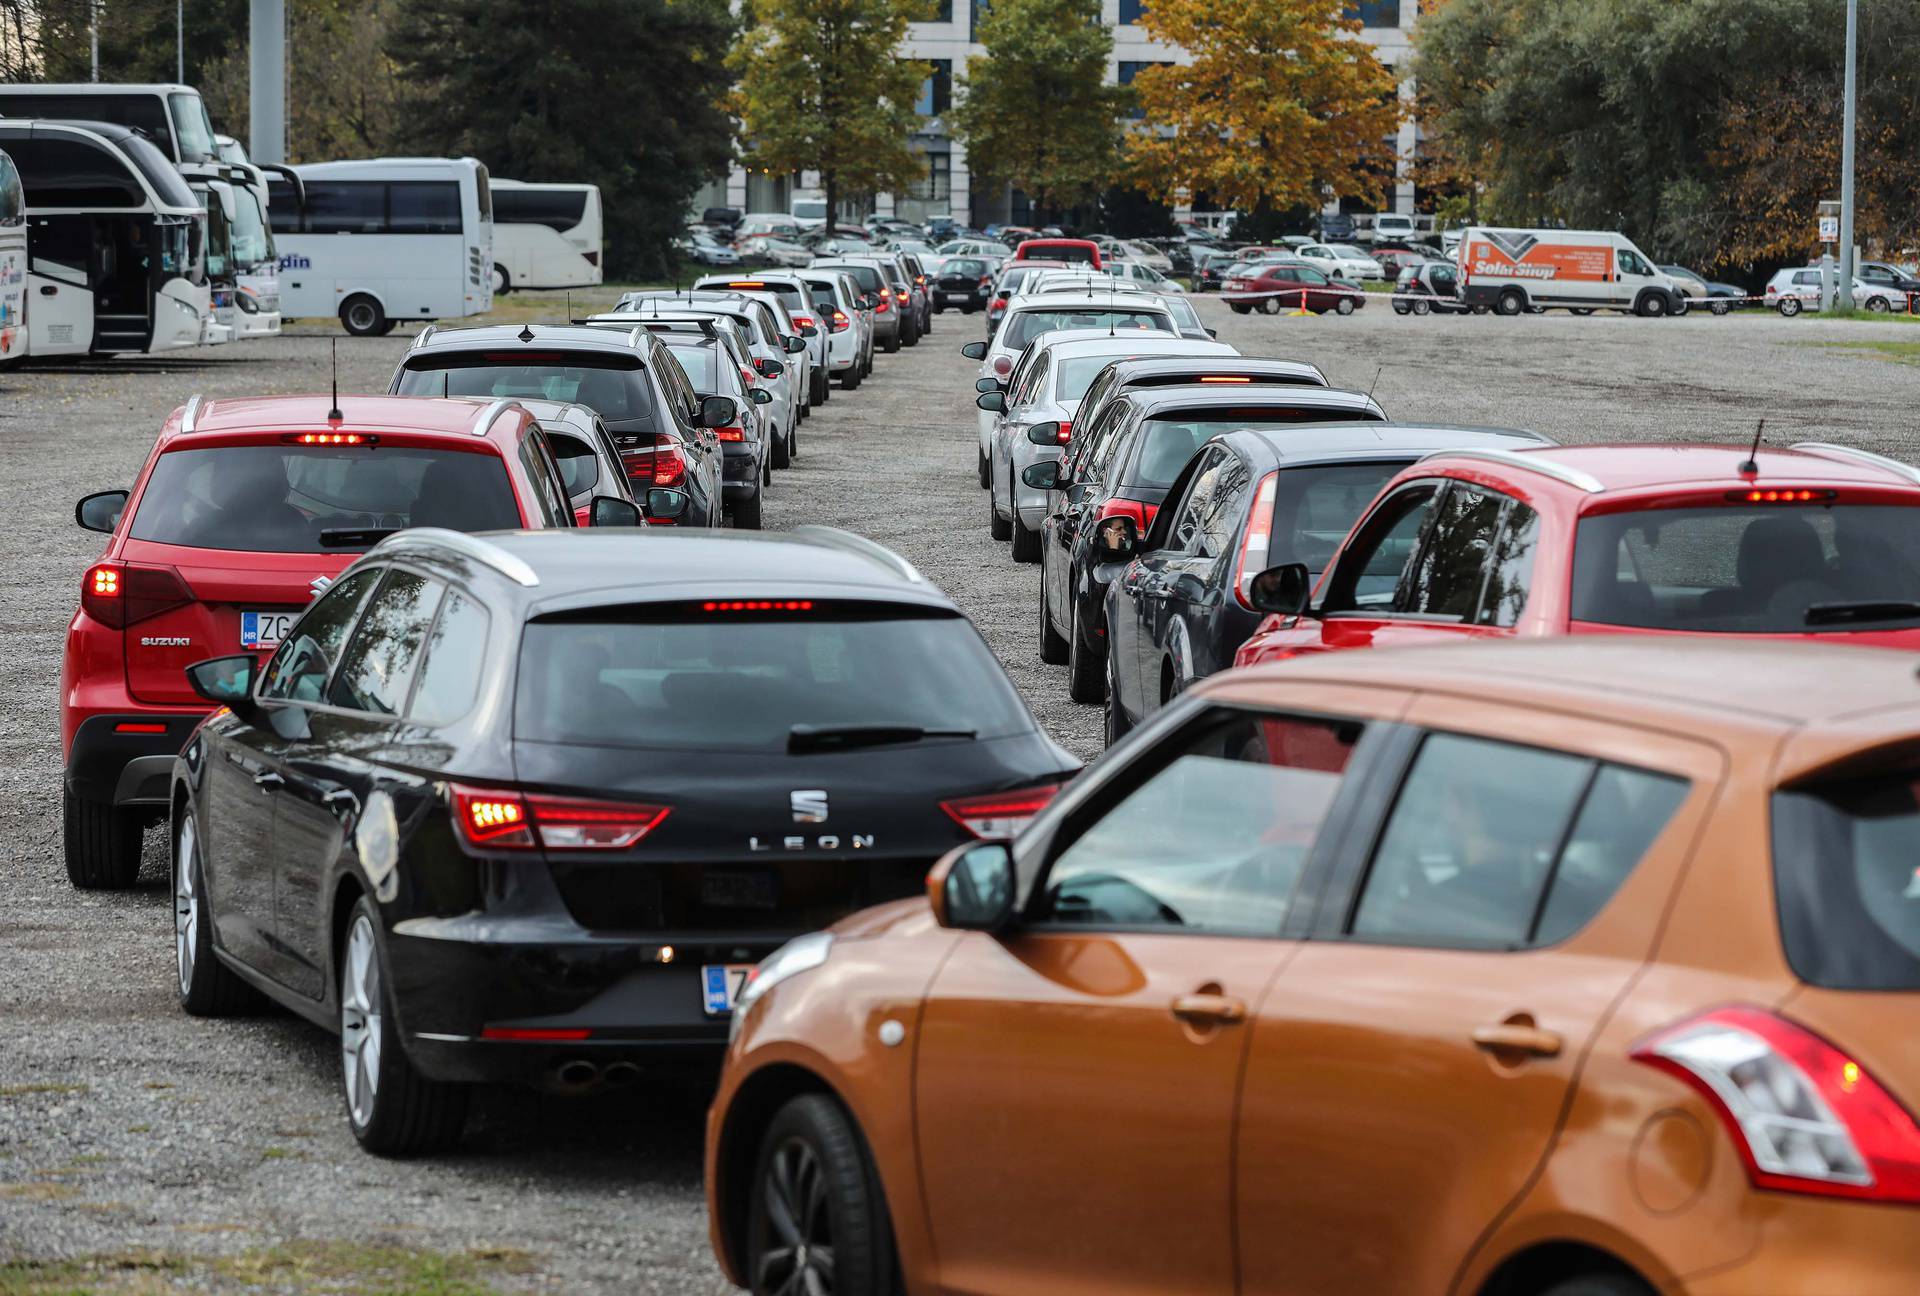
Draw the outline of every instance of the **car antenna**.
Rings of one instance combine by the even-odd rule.
[[[535,340],[535,336],[531,328],[530,323],[523,323],[523,327],[519,334],[516,335],[518,340],[524,343],[528,343]]]
[[[344,416],[339,406],[338,387],[337,338],[331,339],[332,396],[330,408],[326,417],[331,422],[343,421]]]
[[[1757,463],[1757,452],[1760,446],[1764,431],[1765,419],[1761,418],[1758,423],[1748,457],[1738,467],[1737,471],[1744,476],[1756,476],[1759,471]]]
[[[566,292],[566,318],[572,320],[571,303],[571,295],[570,290]]]
[[[1379,379],[1384,369],[1384,363],[1376,367],[1376,373],[1366,392],[1367,398],[1371,401]]]

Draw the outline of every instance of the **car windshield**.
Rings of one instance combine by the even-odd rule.
[[[1773,800],[1773,849],[1776,896],[1785,949],[1795,974],[1812,985],[1847,990],[1920,990],[1920,871],[1920,779],[1911,772],[1853,779],[1775,793]]]
[[[1283,407],[1212,411],[1204,418],[1176,415],[1149,418],[1138,432],[1142,442],[1122,485],[1162,489],[1170,485],[1195,452],[1212,437],[1244,428],[1311,422],[1352,421],[1366,417],[1358,411],[1319,409],[1288,409]]]
[[[527,397],[582,404],[610,420],[651,417],[651,400],[637,358],[608,355],[609,364],[598,363],[599,356],[506,352],[481,356],[467,355],[432,356],[409,362],[402,372],[398,394],[412,396],[461,396],[491,398]]]
[[[346,450],[310,448],[274,444],[170,450],[160,456],[142,492],[129,532],[132,539],[205,549],[293,553],[347,552],[366,549],[377,537],[351,534],[427,525],[467,531],[519,528],[523,524],[504,462],[491,451],[384,446]]]
[[[825,220],[827,212],[825,200],[796,200],[791,205],[791,213],[796,219],[811,220]]]
[[[1168,333],[1176,332],[1165,312],[1095,306],[1079,307],[1038,309],[1019,312],[1006,327],[1005,335],[995,342],[998,347],[1018,351],[1044,333],[1059,329],[1082,328],[1112,328],[1118,330],[1155,330]]]
[[[1592,516],[1580,521],[1576,536],[1571,614],[1576,621],[1674,631],[1797,634],[1920,626],[1920,510],[1910,506],[1817,503],[1729,505],[1645,510]]]
[[[905,726],[926,730],[968,731],[986,739],[1027,732],[1033,723],[983,639],[964,618],[882,604],[816,603],[805,615],[703,611],[700,604],[639,607],[527,624],[517,685],[515,739],[533,742],[784,753],[795,726]]]

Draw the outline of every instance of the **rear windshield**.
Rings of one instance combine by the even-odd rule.
[[[1140,448],[1122,485],[1163,488],[1169,486],[1200,446],[1213,437],[1244,428],[1316,422],[1357,421],[1365,417],[1360,411],[1315,409],[1255,408],[1241,411],[1219,410],[1221,417],[1191,418],[1178,415],[1150,419],[1142,426]]]
[[[986,274],[986,263],[978,259],[960,258],[947,260],[942,266],[941,273],[943,277],[977,277]]]
[[[852,275],[863,291],[877,293],[883,288],[883,281],[878,268],[865,265],[853,265],[842,267],[834,267]]]
[[[826,311],[837,309],[838,304],[835,292],[831,285],[810,280],[806,283],[815,309]]]
[[[680,363],[692,386],[699,392],[705,394],[715,394],[719,391],[716,382],[717,344],[670,346],[669,351]]]
[[[1578,524],[1572,614],[1578,621],[1682,631],[1797,634],[1920,625],[1920,509],[1898,506],[1811,503],[1786,506],[1729,505],[1650,510],[1587,517]]]
[[[208,549],[297,553],[349,552],[368,548],[367,531],[430,525],[465,531],[519,528],[523,524],[504,462],[492,452],[386,446],[346,450],[268,445],[169,450],[160,456],[142,493],[130,530],[133,539]]]
[[[506,352],[425,357],[411,362],[403,369],[397,394],[412,396],[461,396],[491,398],[534,398],[582,404],[610,420],[651,417],[652,399],[637,360],[610,354],[604,363],[592,355],[530,355]]]
[[[900,616],[891,608],[841,603],[804,616],[635,609],[634,619],[619,621],[533,621],[526,627],[517,688],[515,735],[521,741],[783,753],[794,725],[907,725],[930,730],[967,730],[985,739],[1027,732],[1032,722],[986,644],[966,620],[957,616]]]
[[[1149,312],[1123,308],[1087,307],[1039,309],[1022,311],[1009,323],[1007,337],[997,345],[1019,351],[1043,333],[1059,329],[1086,328],[1112,328],[1118,330],[1155,330],[1168,333],[1177,333],[1167,315],[1158,311]]]
[[[1387,482],[1411,461],[1407,460],[1374,460],[1363,463],[1299,468],[1280,472],[1277,478],[1268,565],[1300,561],[1316,580],[1347,533]]]
[[[1773,798],[1773,848],[1776,893],[1786,954],[1795,973],[1810,984],[1837,989],[1920,990],[1920,779],[1911,773],[1779,792]]]
[[[733,281],[723,287],[730,288],[738,287],[743,291],[762,292],[776,296],[790,313],[795,312],[805,313],[808,308],[808,304],[797,289],[787,283],[773,283],[761,281]],[[717,289],[723,285],[712,285]]]
[[[1092,247],[1069,244],[1048,244],[1043,247],[1028,249],[1031,256],[1072,263],[1093,264],[1097,254]]]

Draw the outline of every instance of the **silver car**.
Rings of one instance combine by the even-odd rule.
[[[874,298],[872,321],[875,343],[878,348],[889,353],[897,352],[901,345],[903,317],[886,271],[879,265],[868,259],[845,258],[841,259],[816,259],[808,269],[843,271],[853,276],[864,295]]]
[[[830,375],[839,378],[844,390],[856,389],[871,368],[873,344],[872,311],[861,307],[857,281],[841,272],[811,269],[800,274],[815,304],[815,312],[824,330],[828,348],[827,369]]]
[[[809,408],[824,404],[829,397],[828,331],[818,318],[806,285],[795,271],[771,271],[755,275],[710,275],[701,277],[694,285],[696,289],[740,292],[749,296],[774,297],[796,332],[807,342],[808,372],[805,395]]]
[[[1155,356],[1239,356],[1235,347],[1212,341],[1196,341],[1156,332],[1114,336],[1105,328],[1061,330],[1040,335],[1020,357],[1001,396],[1004,409],[997,415],[990,453],[990,532],[995,539],[1012,541],[1012,554],[1016,562],[1038,562],[1040,550],[1040,525],[1048,510],[1048,492],[1025,484],[1021,474],[1034,463],[1058,460],[1069,440],[1080,401],[1100,372],[1113,362]]]

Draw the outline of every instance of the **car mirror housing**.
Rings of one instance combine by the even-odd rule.
[[[731,425],[737,413],[735,403],[728,397],[716,395],[702,397],[699,413],[698,426],[709,429],[724,427]]]
[[[640,525],[643,520],[642,509],[631,500],[609,495],[599,495],[592,498],[589,514],[589,525],[596,527],[631,527]]]
[[[1268,568],[1253,577],[1248,590],[1248,602],[1257,610],[1287,617],[1299,617],[1307,612],[1311,596],[1311,574],[1303,563],[1289,563]]]
[[[976,379],[975,390],[981,393],[1005,390],[1005,382],[999,378],[990,376]]]
[[[977,341],[964,345],[961,349],[962,355],[968,359],[979,360],[985,359],[988,349],[987,342]]]
[[[185,673],[190,685],[196,694],[207,701],[232,708],[243,708],[251,699],[259,660],[250,652],[200,661],[187,667]]]
[[[754,368],[761,376],[770,380],[779,378],[785,371],[785,367],[781,362],[768,358],[761,358],[754,361]]]
[[[750,392],[750,397],[754,404],[759,405],[770,404],[773,399],[772,393],[763,388],[755,388]]]
[[[795,335],[789,335],[784,340],[785,351],[789,354],[796,354],[806,349],[806,343],[802,337]]]
[[[647,490],[643,509],[646,519],[658,521],[673,521],[685,516],[691,501],[687,492],[667,487],[654,487]]]
[[[997,413],[1004,412],[1006,405],[1005,393],[1000,391],[989,391],[979,394],[976,398],[976,404],[978,408],[984,411]]]
[[[1031,488],[1042,490],[1050,490],[1059,489],[1062,484],[1061,480],[1060,463],[1050,460],[1030,465],[1021,471],[1022,481]]]
[[[928,891],[933,915],[941,927],[992,933],[1004,930],[1013,922],[1016,876],[1010,849],[1003,843],[991,842],[956,847],[946,854],[928,875]]]
[[[75,507],[75,520],[78,525],[89,530],[107,533],[114,531],[128,501],[130,493],[125,490],[111,490],[91,494],[78,501]]]
[[[1029,426],[1026,436],[1032,444],[1056,448],[1062,443],[1060,435],[1061,425],[1056,421],[1046,421]]]

